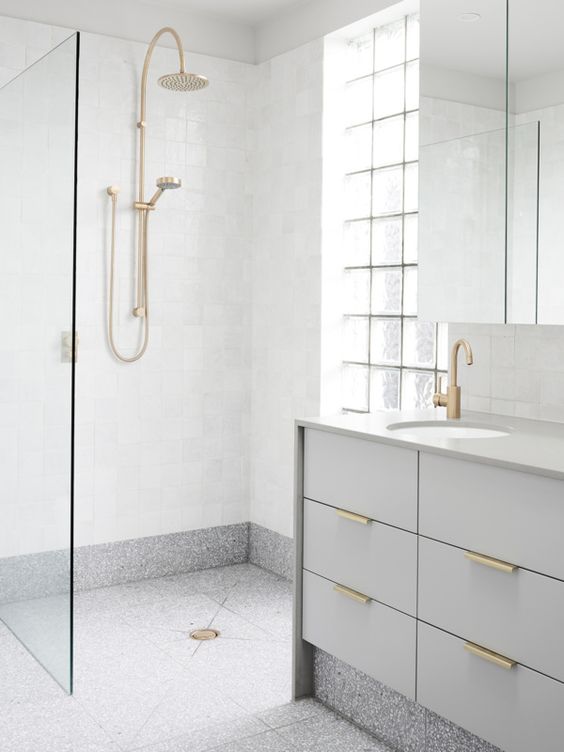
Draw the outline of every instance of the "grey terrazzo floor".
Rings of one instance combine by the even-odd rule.
[[[389,752],[387,748],[312,699],[290,704],[291,626],[291,585],[285,580],[248,563],[77,593],[75,607],[75,697],[67,697],[4,626],[0,626],[0,752],[212,752]],[[197,643],[187,638],[192,628],[211,626],[221,630],[221,637],[213,642]]]

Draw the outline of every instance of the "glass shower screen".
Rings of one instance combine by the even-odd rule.
[[[77,79],[79,37],[76,33],[0,89],[0,569],[0,637],[8,628],[67,691],[72,692],[72,507],[73,501],[74,335]]]

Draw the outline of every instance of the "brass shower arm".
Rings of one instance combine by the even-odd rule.
[[[148,73],[154,49],[160,37],[167,33],[172,35],[176,43],[178,49],[180,73],[186,73],[184,49],[179,34],[171,27],[162,27],[154,36],[150,43],[146,54],[142,73],[141,88],[140,121],[140,127],[144,127],[145,123],[146,109],[146,93]]]

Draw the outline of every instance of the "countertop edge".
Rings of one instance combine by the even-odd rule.
[[[491,466],[504,468],[508,470],[547,477],[557,480],[564,480],[564,471],[559,471],[537,465],[528,465],[518,462],[489,457],[473,453],[425,444],[414,440],[403,440],[368,432],[331,425],[321,422],[323,418],[318,419],[295,419],[294,423],[296,427],[308,428],[370,441],[420,452],[433,454]]]

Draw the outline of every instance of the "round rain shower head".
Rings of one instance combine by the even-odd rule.
[[[172,189],[180,188],[182,184],[181,179],[175,177],[168,176],[164,177],[161,177],[156,180],[156,184],[159,189],[163,191],[165,190]]]
[[[209,81],[205,76],[192,73],[178,72],[161,76],[158,80],[158,84],[163,88],[174,91],[185,92],[197,91],[204,88],[209,85]]]

